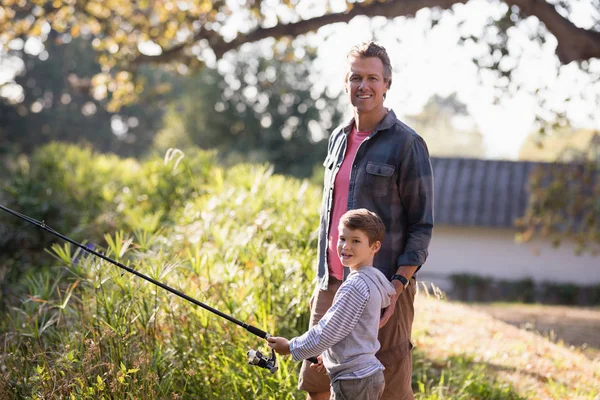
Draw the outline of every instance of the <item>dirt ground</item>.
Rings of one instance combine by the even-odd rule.
[[[590,359],[600,358],[600,309],[568,307],[564,306],[509,304],[476,304],[467,306],[482,311],[500,320],[522,329],[540,333],[554,342],[562,342],[566,345],[571,345],[579,349]]]

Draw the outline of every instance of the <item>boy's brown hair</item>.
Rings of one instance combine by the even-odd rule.
[[[339,227],[345,227],[352,230],[360,230],[368,237],[370,246],[377,241],[382,242],[385,234],[385,226],[379,215],[364,208],[347,211],[340,219]]]

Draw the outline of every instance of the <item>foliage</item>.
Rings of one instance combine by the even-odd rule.
[[[183,73],[200,68],[207,63],[220,59],[227,51],[239,49],[243,44],[256,42],[266,38],[294,38],[333,23],[346,22],[357,16],[394,18],[414,15],[421,10],[431,10],[431,23],[434,27],[444,16],[458,8],[465,0],[417,1],[405,4],[390,0],[345,1],[344,9],[333,11],[328,2],[320,5],[301,0],[280,0],[267,4],[260,1],[237,2],[224,0],[215,1],[197,0],[182,2],[165,2],[157,0],[134,2],[124,0],[75,2],[63,0],[41,0],[31,1],[5,0],[0,11],[0,45],[8,48],[13,40],[32,37],[47,41],[50,30],[69,37],[85,37],[92,41],[102,71],[95,76],[92,84],[97,89],[98,99],[109,98],[111,111],[133,101],[140,82],[137,78],[139,66],[148,63],[162,63]],[[485,24],[486,29],[480,36],[465,28],[460,41],[466,46],[482,42],[488,51],[487,57],[474,57],[474,63],[481,69],[492,73],[500,82],[498,86],[506,88],[506,79],[519,62],[520,50],[511,46],[510,29],[516,26],[524,31],[529,39],[543,43],[551,31],[558,43],[556,49],[557,59],[564,64],[576,61],[584,63],[600,54],[597,14],[587,29],[576,26],[572,20],[573,6],[568,1],[544,2],[535,7],[524,1],[507,0],[501,3],[490,1],[490,5],[501,9],[500,13]],[[526,22],[528,16],[535,16],[541,23],[533,25]],[[591,0],[587,6],[591,9],[598,9],[598,0]]]
[[[576,130],[571,127],[564,127],[563,129],[557,130],[547,135],[539,135],[539,133],[534,132],[528,135],[519,152],[518,158],[523,161],[552,162],[559,160],[566,162],[580,161],[582,153],[588,152],[594,145],[595,137],[600,136],[600,132],[587,129],[582,129]]]
[[[485,148],[482,134],[473,128],[467,129],[456,128],[453,121],[458,118],[468,118],[468,113],[465,106],[453,95],[444,98],[436,95],[429,99],[421,112],[417,115],[412,115],[407,118],[407,124],[425,139],[430,155],[437,157],[452,157],[485,158]]]
[[[536,282],[529,278],[514,280],[495,279],[484,275],[462,274],[453,274],[449,277],[453,287],[448,291],[448,295],[451,299],[467,302],[481,302],[504,301],[524,303],[559,304],[563,305],[594,306],[600,305],[600,284],[577,285],[569,283],[558,283],[550,281]]]
[[[36,150],[30,158],[20,157],[17,163],[11,166],[10,180],[1,182],[0,201],[6,206],[40,221],[44,221],[55,230],[68,236],[77,235],[81,241],[102,244],[104,232],[118,230],[153,229],[160,224],[170,224],[174,222],[171,210],[180,207],[187,201],[200,195],[206,190],[204,186],[211,178],[208,174],[214,162],[214,154],[191,149],[188,152],[188,161],[178,169],[173,168],[184,155],[169,153],[170,157],[163,160],[156,157],[141,164],[133,159],[121,159],[114,155],[95,154],[90,148],[53,143]],[[55,238],[3,212],[0,216],[0,228],[4,233],[0,238],[0,251],[8,260],[13,259],[25,265],[13,266],[2,284],[3,293],[13,293],[13,280],[25,272],[27,265],[38,263],[42,249],[49,247]]]
[[[94,60],[94,52],[90,42],[81,38],[65,42],[54,34],[54,40],[47,40],[43,55],[23,53],[23,70],[15,79],[15,86],[21,87],[22,93],[12,100],[0,99],[0,152],[22,152],[30,154],[34,149],[52,141],[90,144],[97,150],[130,156],[143,154],[149,146],[162,120],[164,101],[169,97],[165,92],[175,78],[155,68],[140,69],[140,78],[150,83],[145,91],[139,94],[137,103],[121,108],[118,114],[107,110],[107,102],[98,100],[88,91],[91,78],[100,71],[100,65]],[[113,124],[119,124],[118,134],[113,133]],[[172,91],[171,96],[178,95]]]
[[[310,64],[296,62],[290,50],[274,48],[274,58],[256,57],[255,51],[246,51],[230,63],[231,72],[206,68],[194,75],[176,76],[158,68],[144,68],[139,74],[149,83],[135,103],[123,108],[117,113],[107,111],[106,101],[98,101],[84,86],[101,67],[94,61],[90,43],[80,38],[65,43],[47,42],[47,58],[24,54],[25,70],[15,80],[23,89],[22,101],[12,104],[0,101],[0,125],[3,133],[0,137],[0,153],[29,153],[52,140],[93,146],[97,150],[127,156],[141,156],[150,151],[152,143],[163,153],[170,147],[186,148],[194,145],[206,149],[218,149],[230,164],[238,162],[268,162],[276,166],[276,173],[286,173],[301,177],[311,176],[313,166],[324,159],[326,148],[319,141],[325,139],[330,129],[340,121],[339,101],[326,95],[316,96],[311,81]],[[314,59],[314,51],[307,56]]]
[[[573,151],[567,154],[571,163],[541,164],[537,166],[531,176],[529,184],[529,202],[526,214],[516,222],[521,231],[518,236],[519,241],[527,241],[538,236],[550,239],[556,247],[564,240],[574,240],[578,245],[577,252],[582,253],[587,251],[597,255],[600,251],[600,150],[599,135],[596,139],[591,141],[589,147],[583,151]]]
[[[275,166],[275,172],[301,177],[310,177],[314,166],[325,158],[326,146],[322,140],[327,138],[330,130],[340,123],[341,114],[337,107],[338,100],[327,96],[317,97],[313,91],[309,64],[291,61],[293,57],[287,49],[279,54],[275,48],[273,60],[244,52],[231,66],[232,72],[227,73],[206,69],[196,76],[188,78],[181,97],[171,104],[165,118],[165,125],[155,139],[156,147],[161,150],[174,146],[183,148],[194,145],[207,149],[217,149],[228,164],[244,161],[257,163],[268,162]],[[312,53],[306,57],[314,58]]]
[[[0,152],[31,150],[34,144],[56,139],[91,141],[99,150],[139,156],[153,140],[166,108],[166,126],[155,143],[163,149],[175,143],[182,145],[200,144],[204,148],[215,145],[227,161],[271,162],[279,171],[303,177],[310,176],[308,165],[321,158],[323,147],[295,132],[318,131],[336,123],[335,107],[312,100],[324,94],[312,86],[310,101],[305,87],[284,94],[273,91],[295,89],[277,80],[265,88],[252,82],[254,74],[269,70],[262,59],[240,60],[233,72],[223,76],[235,83],[215,92],[203,90],[219,85],[220,77],[209,71],[202,81],[181,83],[149,66],[161,65],[169,71],[186,76],[207,66],[218,66],[231,50],[244,54],[249,43],[282,48],[287,58],[275,62],[279,78],[292,61],[311,61],[312,51],[304,49],[313,38],[311,33],[326,25],[349,21],[356,16],[396,18],[410,18],[418,12],[427,15],[433,28],[452,15],[462,45],[473,50],[473,62],[480,72],[482,82],[494,81],[497,90],[496,99],[528,91],[539,99],[536,121],[540,131],[550,132],[565,123],[567,105],[582,93],[566,93],[560,102],[548,91],[551,78],[530,79],[531,65],[523,43],[528,40],[541,49],[549,46],[556,50],[556,65],[565,65],[556,73],[568,75],[577,68],[587,72],[591,82],[599,81],[596,59],[600,54],[598,12],[599,0],[569,1],[541,1],[535,4],[520,0],[488,1],[482,5],[490,12],[486,21],[469,21],[472,9],[465,13],[463,7],[476,7],[479,3],[456,0],[415,1],[408,3],[385,0],[347,1],[334,11],[327,1],[318,5],[307,0],[273,0],[268,7],[266,2],[205,1],[167,2],[157,0],[136,2],[122,0],[77,2],[62,0],[6,0],[0,8],[0,57],[15,56],[25,60],[26,74],[15,79],[26,95],[17,107],[0,102],[0,135]],[[189,93],[176,105],[165,107],[163,102],[151,102],[170,87],[181,84],[196,88],[204,95],[201,100]],[[522,221],[526,223],[524,239],[544,221],[558,221],[547,216],[562,213],[555,210],[538,211],[535,204]],[[301,86],[306,83],[306,70],[302,67],[289,75]],[[600,94],[591,84],[583,94],[584,98],[598,101]],[[577,239],[584,245],[597,237],[597,230],[592,229]],[[559,188],[552,193],[560,204],[570,203],[570,199],[560,197],[570,192]],[[481,144],[477,135],[469,136],[470,144],[479,149]],[[576,201],[596,210],[593,198]],[[308,101],[316,106],[303,113],[299,107]],[[292,103],[282,114],[274,97],[281,103]],[[35,54],[25,49],[37,44],[43,50]],[[72,111],[85,110],[93,114],[83,117]],[[553,201],[536,198],[534,202],[550,205]],[[306,164],[297,166],[289,163],[290,157]],[[119,136],[113,135],[113,125],[121,127]],[[590,18],[582,23],[576,17],[583,14]],[[274,132],[279,129],[289,140],[284,140]],[[187,116],[184,122],[179,114],[182,108]],[[201,104],[205,113],[197,113]],[[270,101],[264,105],[264,94]]]
[[[99,202],[99,215],[111,215],[116,224],[134,233],[129,235],[120,230],[105,237],[106,254],[121,262],[134,266],[136,270],[180,290],[244,321],[271,332],[297,335],[308,322],[306,294],[312,284],[319,192],[308,184],[273,175],[268,166],[242,165],[226,171],[215,166],[212,153],[194,152],[168,154],[164,161],[156,158],[142,164],[78,150],[74,147],[51,145],[37,153],[37,157],[68,153],[71,162],[79,156],[80,167],[91,166],[89,174],[93,175],[98,165],[110,167],[96,178],[103,181],[105,199],[114,198],[114,202]],[[55,260],[46,271],[31,267],[21,281],[27,295],[2,323],[2,331],[11,345],[1,362],[8,368],[7,381],[18,397],[48,398],[73,395],[78,398],[168,397],[173,393],[183,397],[204,398],[249,398],[258,393],[265,398],[281,398],[277,393],[293,393],[295,363],[283,359],[280,373],[272,376],[245,365],[245,350],[261,344],[242,329],[138,279],[65,244],[53,244],[51,252]],[[77,196],[90,193],[69,181],[54,191],[60,192],[55,201],[65,201],[73,195],[70,212],[81,211],[82,217],[71,232],[76,237],[95,229],[95,221],[85,218],[87,208]],[[70,165],[57,156],[53,163],[63,167]],[[162,215],[161,223],[147,223],[158,214]],[[60,177],[63,173],[56,167],[50,170]],[[47,217],[46,221],[51,224],[56,217]]]

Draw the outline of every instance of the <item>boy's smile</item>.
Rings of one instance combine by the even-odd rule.
[[[369,240],[366,234],[360,230],[352,230],[344,226],[340,226],[337,250],[342,264],[354,270],[358,269],[365,266],[372,266],[375,253],[378,251],[381,245],[379,241],[369,245]]]

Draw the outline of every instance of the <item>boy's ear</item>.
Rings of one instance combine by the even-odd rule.
[[[375,253],[379,251],[381,247],[381,242],[379,241],[375,241],[377,242],[373,243],[372,248]]]

